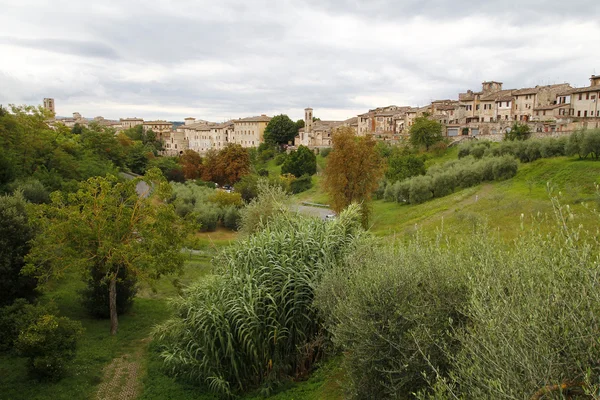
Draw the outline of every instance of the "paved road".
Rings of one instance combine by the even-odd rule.
[[[302,205],[298,205],[296,209],[299,213],[311,216],[318,217],[325,220],[325,216],[334,212],[331,209],[319,207],[313,207]]]
[[[150,193],[150,188],[148,184],[146,182],[140,181],[136,186],[136,192],[137,192],[139,196],[148,197]],[[137,176],[133,174],[129,173],[121,172],[121,176],[129,180],[135,179]]]

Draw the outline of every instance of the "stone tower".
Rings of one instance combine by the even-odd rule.
[[[304,132],[306,133],[310,133],[312,132],[313,122],[313,109],[311,108],[306,108],[305,111],[305,123]]]
[[[43,107],[53,113],[55,113],[55,103],[53,98],[44,98],[43,101]]]

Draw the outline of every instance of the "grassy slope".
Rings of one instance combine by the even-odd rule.
[[[546,182],[551,181],[563,195],[563,202],[573,205],[575,210],[582,210],[581,201],[595,201],[595,182],[600,182],[600,163],[563,157],[520,165],[517,177],[507,181],[490,183],[459,191],[450,196],[418,205],[403,205],[375,200],[372,232],[378,236],[413,234],[415,228],[431,232],[443,226],[451,238],[467,238],[475,221],[485,220],[504,237],[511,238],[519,228],[521,213],[529,220],[538,213],[551,213],[551,208],[546,189]],[[87,317],[79,305],[76,292],[82,285],[77,276],[68,276],[57,284],[44,300],[55,301],[64,315],[81,320],[86,330],[78,354],[71,367],[69,376],[57,383],[36,383],[26,378],[24,360],[14,357],[0,355],[0,399],[60,399],[91,398],[102,378],[102,370],[113,358],[147,348],[147,340],[153,326],[169,316],[166,299],[178,293],[178,287],[210,273],[210,257],[220,248],[235,239],[235,235],[227,231],[199,234],[199,243],[204,253],[192,256],[187,263],[182,276],[164,278],[152,287],[142,287],[131,314],[120,318],[120,333],[115,337],[110,337],[108,321],[98,321]],[[279,393],[268,398],[275,400],[308,399],[343,399],[341,361],[338,357],[326,363],[305,382],[291,383]],[[165,375],[155,352],[145,351],[142,399],[212,399],[212,396],[200,393],[198,388],[187,386]],[[321,176],[315,176],[315,188],[294,197],[299,201],[328,202],[320,184]],[[429,160],[428,165],[456,158],[456,149],[452,149],[445,156]],[[244,397],[248,400],[262,398],[255,393]],[[321,170],[326,160],[319,156],[319,164]],[[582,220],[583,225],[595,222]],[[272,164],[269,170],[278,168]]]

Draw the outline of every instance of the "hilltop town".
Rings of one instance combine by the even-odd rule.
[[[401,106],[393,105],[371,109],[360,115],[341,121],[324,121],[314,118],[313,108],[305,108],[304,127],[300,129],[294,141],[293,146],[303,145],[312,148],[330,147],[332,134],[338,127],[352,127],[358,136],[370,135],[379,140],[397,143],[405,140],[415,119],[422,116],[438,121],[444,126],[443,133],[452,141],[468,137],[484,137],[493,141],[501,140],[504,134],[516,122],[528,125],[533,133],[539,136],[568,134],[579,129],[600,127],[600,109],[597,104],[600,97],[600,75],[591,75],[589,86],[576,88],[567,83],[516,89],[505,89],[502,82],[485,81],[479,91],[469,90],[459,94],[457,99],[436,100],[423,107]],[[264,141],[263,133],[271,117],[264,115],[234,119],[219,123],[187,117],[183,125],[176,126],[171,122],[160,120],[145,121],[141,118],[122,118],[118,121],[95,117],[92,122],[120,131],[142,124],[144,131],[153,130],[164,143],[164,155],[178,155],[188,148],[202,154],[211,149],[220,149],[231,142],[246,148],[257,147]],[[52,123],[62,123],[69,127],[79,124],[85,126],[91,122],[75,111],[72,118],[57,118]],[[56,101],[52,98],[44,98],[44,107],[54,113]]]

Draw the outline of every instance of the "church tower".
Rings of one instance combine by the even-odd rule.
[[[306,133],[310,133],[312,132],[313,122],[313,109],[311,108],[306,108],[305,111],[305,123],[304,132]]]
[[[53,113],[55,113],[55,106],[54,99],[52,98],[44,98],[43,103],[44,108],[52,112]]]

